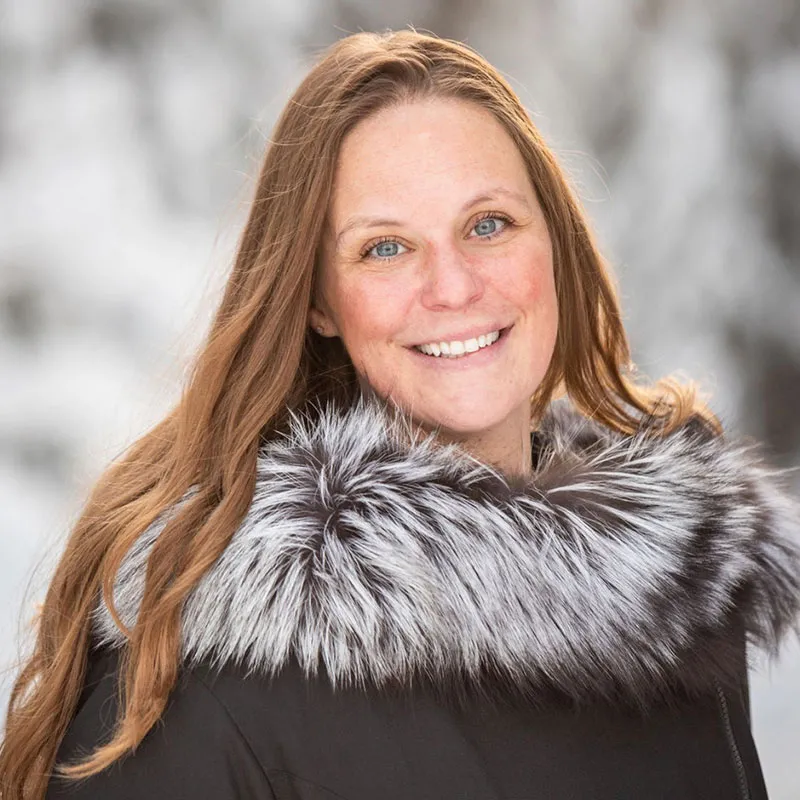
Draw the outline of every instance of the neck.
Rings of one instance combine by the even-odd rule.
[[[435,430],[437,440],[444,444],[457,443],[472,456],[481,462],[490,466],[509,477],[526,478],[532,474],[531,432],[531,421],[526,409],[516,409],[512,414],[491,428],[475,432],[464,433],[440,427]],[[430,429],[421,425],[422,429]]]
[[[434,432],[437,441],[443,444],[457,443],[472,456],[481,462],[490,466],[508,477],[519,478],[526,478],[532,474],[531,423],[530,406],[527,402],[512,411],[508,416],[492,427],[483,430],[465,433],[440,426],[433,426],[426,422],[415,420],[419,432],[426,434]],[[379,396],[363,378],[358,378],[362,395],[376,401],[381,405],[386,405],[386,399]],[[395,405],[395,401],[390,401],[390,405]]]

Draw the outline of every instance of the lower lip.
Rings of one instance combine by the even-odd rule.
[[[507,338],[513,327],[513,325],[501,330],[499,338],[492,345],[482,348],[477,351],[456,358],[438,357],[427,355],[413,348],[408,348],[413,355],[420,359],[423,365],[433,368],[450,370],[457,369],[467,369],[473,367],[485,365],[490,363],[500,356],[505,347]]]

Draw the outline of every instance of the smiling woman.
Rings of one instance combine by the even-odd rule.
[[[497,118],[473,102],[429,97],[387,107],[359,124],[342,142],[334,182],[317,291],[309,317],[321,335],[340,337],[356,371],[373,390],[407,411],[426,429],[436,429],[442,439],[459,440],[483,460],[512,473],[530,473],[530,402],[550,365],[559,319],[549,230],[521,154]]]
[[[467,46],[414,32],[350,35],[323,54],[286,105],[266,151],[253,205],[217,315],[179,405],[102,475],[72,533],[43,603],[35,650],[14,686],[0,758],[2,800],[118,798],[405,798],[761,799],[767,796],[749,723],[747,646],[775,652],[800,611],[799,509],[752,450],[729,438],[690,384],[637,381],[612,282],[565,176],[510,87],[495,69]]]

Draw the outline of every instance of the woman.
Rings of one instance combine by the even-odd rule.
[[[613,286],[565,178],[512,91],[494,69],[465,46],[411,32],[352,35],[333,46],[306,77],[279,119],[263,164],[253,208],[213,327],[180,404],[100,479],[69,541],[42,608],[36,650],[15,684],[0,765],[3,798],[477,798],[764,798],[766,794],[748,720],[746,641],[773,651],[799,614],[798,510],[750,450],[728,441],[689,385],[635,382]]]

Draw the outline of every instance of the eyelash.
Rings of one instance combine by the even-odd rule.
[[[493,239],[504,231],[508,227],[513,226],[513,220],[504,213],[493,211],[483,213],[473,221],[472,229],[482,221],[486,219],[494,218],[502,220],[506,226],[503,230],[477,238],[485,241]],[[385,236],[370,242],[360,251],[360,258],[364,259],[369,258],[383,262],[388,262],[399,256],[378,257],[380,256],[370,256],[369,252],[379,245],[388,242],[397,242],[396,239],[390,236]]]

